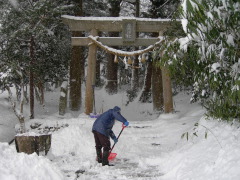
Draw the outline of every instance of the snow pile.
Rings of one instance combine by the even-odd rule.
[[[240,163],[240,158],[239,154],[240,146],[240,135],[239,124],[231,126],[231,125],[225,122],[219,122],[215,120],[205,120],[203,117],[199,122],[198,128],[189,131],[189,140],[181,145],[177,148],[173,150],[170,154],[164,155],[162,160],[165,164],[161,167],[164,169],[166,179],[192,179],[199,180],[203,179],[214,180],[216,179],[221,180],[238,180],[240,175],[239,171]],[[196,135],[192,134],[196,132]]]
[[[66,128],[63,129],[55,133],[53,137],[52,138],[52,154],[56,156],[67,155],[71,154],[78,155],[81,157],[85,157],[85,158],[94,153],[95,153],[94,146],[94,141],[91,132],[91,128],[88,128],[74,125],[70,125],[70,127]]]
[[[47,158],[39,156],[36,153],[29,155],[22,153],[17,153],[16,150],[14,146],[10,146],[6,143],[0,143],[0,179],[3,180],[31,180],[35,179],[42,180],[53,180],[55,179],[59,180],[64,179],[64,176],[63,176],[61,171],[50,162]]]

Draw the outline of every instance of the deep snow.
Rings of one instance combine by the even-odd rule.
[[[88,179],[110,180],[117,179],[122,180],[126,179],[139,180],[238,180],[240,176],[240,156],[239,152],[240,148],[240,124],[235,121],[232,125],[228,123],[211,119],[206,120],[202,107],[197,104],[189,104],[190,96],[185,93],[180,93],[174,97],[175,109],[175,114],[163,114],[159,115],[152,113],[152,104],[140,104],[136,101],[126,106],[126,94],[120,92],[118,95],[108,96],[101,90],[96,90],[96,96],[97,110],[103,109],[105,110],[116,105],[122,107],[122,115],[126,117],[131,124],[125,129],[113,151],[117,153],[117,158],[113,161],[114,167],[103,167],[95,161],[95,157],[94,140],[91,131],[91,127],[95,119],[90,118],[83,113],[77,114],[68,113],[64,117],[58,115],[58,101],[60,93],[57,89],[46,94],[46,101],[44,109],[40,106],[36,108],[36,119],[28,121],[26,125],[30,131],[41,132],[45,131],[50,127],[54,127],[59,130],[52,131],[52,145],[50,151],[47,156],[28,155],[16,152],[14,144],[0,143],[0,179],[3,180],[60,180],[64,179],[69,180],[79,179],[83,180]],[[0,137],[2,142],[8,142],[14,137],[14,126],[17,121],[6,99],[7,95],[5,92],[0,95]],[[116,135],[121,131],[121,124],[117,121],[113,129]],[[41,124],[40,128],[34,130],[29,127],[37,123]],[[181,140],[182,133],[189,132],[188,141],[186,139],[187,135]],[[197,122],[199,126],[194,126]],[[197,136],[193,135],[195,131]]]

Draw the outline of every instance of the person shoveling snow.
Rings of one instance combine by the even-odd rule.
[[[93,123],[92,131],[94,135],[96,151],[97,155],[97,159],[98,163],[102,163],[103,166],[107,165],[110,166],[108,159],[110,152],[111,148],[110,147],[111,145],[110,140],[110,136],[116,145],[118,139],[112,130],[113,126],[115,122],[115,119],[121,122],[122,122],[125,127],[129,125],[129,122],[120,114],[120,110],[122,110],[117,106],[116,105],[113,109],[109,109],[109,110],[105,112],[95,120],[94,125]],[[102,149],[103,147],[103,151],[102,153]]]

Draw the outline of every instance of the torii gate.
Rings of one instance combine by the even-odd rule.
[[[101,47],[110,53],[120,56],[134,56],[142,54],[149,51],[153,49],[155,45],[160,43],[159,38],[136,38],[136,32],[142,32],[159,33],[159,36],[162,36],[162,33],[170,26],[170,19],[155,19],[145,18],[123,17],[80,17],[64,15],[62,17],[64,23],[68,25],[71,31],[81,31],[90,32],[90,37],[72,37],[71,41],[72,46],[89,46],[88,57],[87,80],[86,84],[85,105],[85,113],[90,114],[93,109],[93,95],[92,86],[95,85],[96,67],[96,56],[97,46]],[[173,102],[172,97],[171,82],[168,69],[164,67],[161,67],[162,73],[163,83],[164,105],[165,112],[168,113],[173,111]],[[107,46],[150,46],[144,50],[140,50],[133,52],[115,51]],[[122,37],[98,37],[98,33],[102,31],[103,32],[122,32]]]

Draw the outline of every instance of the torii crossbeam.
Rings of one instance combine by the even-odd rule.
[[[91,37],[97,37],[99,32],[120,32],[122,35],[122,37],[98,37],[97,41],[101,44],[108,46],[149,46],[153,45],[159,41],[159,38],[138,38],[136,35],[137,32],[154,33],[159,33],[160,37],[164,31],[171,26],[171,19],[155,19],[145,18],[123,17],[80,17],[64,15],[62,17],[64,23],[69,26],[71,31],[84,31],[90,33]],[[85,107],[85,113],[90,114],[93,109],[93,95],[92,86],[95,85],[95,78],[96,56],[97,44],[92,41],[90,37],[73,37],[71,42],[72,46],[89,46],[88,57],[87,80],[86,84]],[[164,69],[165,74],[163,74],[163,84],[164,102],[165,112],[171,112],[173,109],[172,94],[168,92],[164,92],[171,88],[171,82],[168,74],[168,70]]]

